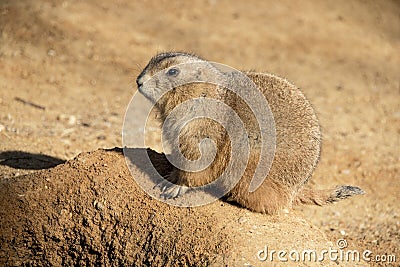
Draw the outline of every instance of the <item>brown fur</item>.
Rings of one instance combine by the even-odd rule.
[[[293,203],[314,204],[321,205],[333,202],[349,196],[364,193],[359,187],[345,186],[340,186],[330,190],[314,190],[304,186],[311,175],[318,161],[320,153],[321,137],[319,124],[313,108],[300,90],[285,79],[269,74],[245,72],[266,97],[274,117],[276,128],[276,147],[275,156],[268,175],[260,187],[255,192],[249,192],[248,188],[259,160],[260,154],[259,131],[256,119],[247,105],[238,97],[227,89],[222,93],[215,85],[202,83],[185,85],[178,87],[164,95],[155,106],[160,112],[162,121],[166,118],[176,106],[186,100],[198,97],[206,97],[218,99],[223,101],[235,110],[243,122],[249,134],[250,148],[250,157],[244,174],[238,183],[228,194],[228,198],[251,210],[264,213],[273,214],[285,208],[290,208]],[[211,138],[216,144],[218,150],[215,160],[207,169],[197,172],[187,172],[176,169],[169,175],[169,180],[176,184],[189,186],[198,186],[207,184],[219,177],[226,167],[230,156],[231,146],[228,135],[222,126],[210,119],[199,119],[189,123],[181,132],[179,145],[183,154],[187,159],[194,160],[201,156],[197,145],[205,138]],[[154,57],[139,76],[137,80],[139,88],[158,71],[164,71],[172,66],[192,60],[203,60],[194,55],[183,53],[163,53]],[[141,92],[151,100],[148,92]],[[173,194],[173,198],[180,194]]]

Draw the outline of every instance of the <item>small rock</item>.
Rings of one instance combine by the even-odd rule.
[[[346,170],[343,170],[340,172],[347,175],[350,174],[351,171],[348,169],[344,169]]]
[[[100,211],[104,209],[104,207],[103,203],[100,202],[96,200],[93,202],[94,207],[98,210]]]
[[[60,120],[58,121],[63,120],[65,119],[67,115],[63,114],[59,114],[58,116],[57,114],[57,120]]]
[[[336,84],[336,90],[341,91],[342,90],[344,86],[342,84],[338,84],[337,86]]]
[[[61,121],[65,121],[70,125],[75,125],[77,123],[77,119],[76,116],[72,115],[63,114],[59,114],[58,116],[57,114],[57,120]]]
[[[337,211],[334,211],[333,214],[333,216],[337,217],[341,217],[341,213]]]
[[[70,115],[72,116],[69,116],[68,123],[70,125],[75,125],[76,123],[76,117],[74,115]]]
[[[106,138],[106,136],[104,135],[101,135],[97,136],[97,139],[100,140],[105,140]]]
[[[48,56],[52,57],[56,56],[56,51],[53,49],[49,49],[47,53],[48,55]]]
[[[241,216],[238,220],[238,223],[242,224],[248,220],[248,219],[242,216],[242,218]]]

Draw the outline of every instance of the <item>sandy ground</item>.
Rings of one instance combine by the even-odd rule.
[[[296,207],[294,213],[311,221],[334,241],[345,237],[351,248],[368,249],[378,254],[400,255],[399,173],[400,159],[400,3],[396,1],[218,1],[77,1],[4,1],[0,1],[0,179],[9,179],[56,165],[75,156],[80,152],[122,146],[121,131],[125,110],[135,90],[134,80],[151,56],[160,51],[179,50],[195,52],[210,60],[223,63],[239,69],[271,72],[287,78],[301,88],[317,111],[323,131],[323,142],[321,160],[311,182],[315,187],[323,188],[339,184],[351,184],[361,186],[368,194],[327,207]]]

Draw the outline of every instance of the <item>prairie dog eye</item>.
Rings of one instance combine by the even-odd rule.
[[[174,77],[178,75],[180,72],[180,70],[176,68],[170,68],[166,73],[166,75],[170,76],[174,76]]]

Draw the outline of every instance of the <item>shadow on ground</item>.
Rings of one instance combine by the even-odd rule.
[[[65,162],[64,160],[54,157],[47,155],[35,153],[26,152],[22,151],[5,151],[0,153],[0,165],[5,165],[17,169],[24,169],[33,170],[48,169],[56,166]]]

